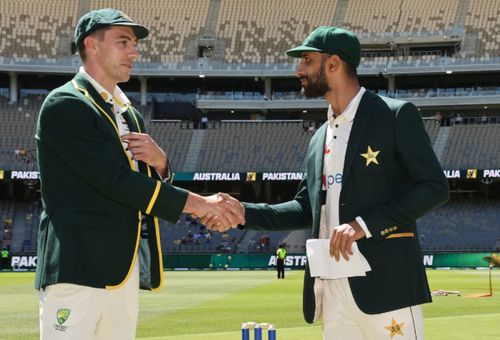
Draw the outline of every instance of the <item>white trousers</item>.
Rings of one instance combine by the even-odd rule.
[[[139,261],[137,256],[131,276],[122,287],[114,289],[101,289],[65,283],[51,285],[39,292],[40,340],[131,340],[135,339],[139,305]]]
[[[421,305],[404,308],[397,310],[379,314],[366,314],[359,309],[352,295],[347,278],[337,280],[325,280],[323,300],[323,334],[324,340],[424,340],[423,321],[423,313]]]

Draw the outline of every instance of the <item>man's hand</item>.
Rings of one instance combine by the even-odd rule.
[[[365,232],[359,224],[355,220],[347,224],[343,224],[334,228],[332,237],[330,241],[330,255],[335,257],[336,261],[340,260],[340,253],[347,262],[349,259],[349,255],[353,255],[352,250],[352,243],[360,239],[365,236]]]
[[[192,214],[197,217],[201,218],[201,223],[214,230],[219,231],[224,231],[235,227],[239,224],[245,224],[245,214],[243,206],[239,202],[239,201],[226,194],[220,193],[210,196],[205,197],[193,193],[189,193],[187,201],[183,211]]]
[[[121,140],[128,143],[128,149],[132,153],[134,161],[142,161],[153,167],[163,178],[166,174],[167,166],[167,158],[166,154],[148,134],[142,133],[132,132],[121,136]]]

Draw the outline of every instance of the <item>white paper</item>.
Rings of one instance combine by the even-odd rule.
[[[360,276],[366,276],[366,273],[372,269],[366,259],[359,250],[356,241],[352,245],[352,249],[353,255],[349,255],[349,261],[346,261],[341,254],[338,263],[335,259],[335,257],[331,257],[329,252],[330,246],[330,239],[309,239],[306,243],[306,250],[310,271],[312,277],[319,277],[322,279],[335,279]]]

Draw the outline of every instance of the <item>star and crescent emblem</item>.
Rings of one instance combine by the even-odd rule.
[[[383,327],[386,329],[390,332],[391,340],[395,335],[399,335],[404,336],[402,330],[405,324],[404,322],[400,323],[396,322],[393,317],[392,320],[392,321],[390,326]]]
[[[379,151],[375,151],[371,149],[371,146],[368,146],[368,149],[366,153],[362,153],[361,156],[366,159],[366,166],[367,166],[372,163],[379,165],[377,158],[377,157],[380,152],[380,149]]]

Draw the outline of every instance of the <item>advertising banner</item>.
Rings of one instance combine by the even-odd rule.
[[[268,253],[210,253],[206,254],[163,254],[163,260],[164,268],[168,270],[211,269],[271,269],[276,267],[276,255]],[[423,263],[426,268],[485,268],[489,265],[485,257],[491,256],[491,253],[464,253],[432,254],[423,254]],[[33,254],[13,254],[10,258],[10,265],[3,269],[17,271],[35,271],[37,263],[37,256]],[[307,262],[307,256],[304,254],[290,254],[286,256],[285,267],[289,269],[304,269]]]
[[[205,172],[201,173],[189,172],[176,172],[174,175],[174,181],[234,181],[241,182],[264,181],[301,181],[303,177],[303,172],[212,172]],[[500,169],[447,169],[443,172],[448,179],[491,179],[500,178]],[[5,180],[9,179],[16,180],[39,180],[39,171],[33,171],[11,170],[0,169],[0,180]]]

